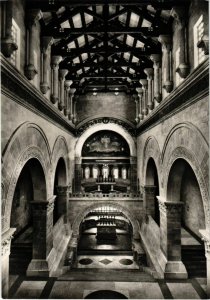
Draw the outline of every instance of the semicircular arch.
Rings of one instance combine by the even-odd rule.
[[[79,236],[80,225],[87,214],[93,210],[99,208],[99,207],[108,205],[112,206],[116,208],[124,214],[128,219],[131,223],[133,228],[133,235],[134,239],[138,239],[139,237],[139,225],[138,221],[134,218],[130,211],[125,207],[113,201],[106,201],[104,202],[96,203],[84,208],[82,212],[76,216],[72,226],[73,234],[75,236]]]
[[[82,155],[82,148],[84,144],[88,137],[90,137],[90,136],[98,131],[105,130],[109,130],[117,133],[121,135],[127,142],[129,146],[130,150],[130,155],[136,157],[136,147],[134,138],[124,129],[120,126],[116,124],[113,124],[109,123],[107,124],[96,124],[89,128],[78,138],[75,148],[75,157],[81,157]]]

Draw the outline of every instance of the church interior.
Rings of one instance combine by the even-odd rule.
[[[209,84],[208,55],[209,51],[208,14],[208,1],[204,0],[1,0],[1,133],[2,167],[1,180],[1,240],[2,244],[1,267],[1,291],[3,299],[208,299],[210,295],[210,212],[209,189],[209,110],[208,106]]]

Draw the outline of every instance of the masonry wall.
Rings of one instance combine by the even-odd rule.
[[[94,118],[98,116],[102,116],[113,117],[121,119],[125,119],[133,123],[135,122],[135,104],[134,99],[129,95],[124,94],[126,93],[121,93],[117,96],[112,93],[100,93],[94,97],[90,92],[88,95],[80,96],[77,102],[77,112],[78,122],[81,122],[89,118]]]

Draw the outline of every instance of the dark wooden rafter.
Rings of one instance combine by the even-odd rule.
[[[140,86],[139,79],[147,77],[144,71],[145,68],[152,67],[152,62],[149,57],[154,53],[161,53],[161,46],[157,39],[160,34],[169,34],[172,32],[171,19],[163,19],[161,13],[163,9],[170,9],[175,5],[187,5],[188,0],[111,0],[49,0],[30,0],[26,0],[26,6],[33,8],[38,7],[44,11],[51,12],[52,17],[49,23],[45,24],[43,19],[40,23],[41,25],[41,34],[44,36],[52,36],[57,41],[52,47],[51,55],[59,55],[64,58],[59,67],[70,70],[66,78],[73,80],[73,85],[80,94],[94,89],[106,91],[114,90],[117,87],[119,91],[134,92],[136,87]],[[129,24],[133,13],[139,16],[139,20],[136,28]],[[78,15],[81,19],[82,27],[78,27],[74,23],[73,18]],[[68,21],[71,28],[62,28],[62,23]],[[93,20],[88,24],[86,22],[86,15],[92,16]],[[143,27],[143,20],[149,21],[152,26]],[[63,13],[58,14],[57,11],[62,6],[66,7]],[[84,37],[84,46],[79,43],[79,37]],[[74,41],[76,47],[70,49],[68,45]],[[122,22],[120,16],[127,14],[126,20]],[[151,12],[147,7],[149,3],[155,10]],[[109,5],[115,5],[115,11],[109,10]],[[129,36],[134,39],[132,43],[127,40]],[[138,58],[139,62],[133,62],[134,57]],[[101,12],[97,9],[97,5],[101,5]],[[129,53],[128,57],[124,58],[125,52]],[[84,59],[83,53],[87,53],[87,58]],[[138,41],[144,45],[139,48]],[[74,63],[75,58],[79,59],[78,63]],[[93,39],[89,42],[89,35]],[[122,36],[122,40],[118,38]]]

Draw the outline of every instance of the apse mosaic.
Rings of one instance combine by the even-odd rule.
[[[85,156],[129,156],[130,154],[129,147],[127,143],[123,137],[116,133],[111,131],[105,131],[105,130],[96,133],[89,137],[86,141],[83,147],[82,154],[83,158]]]

